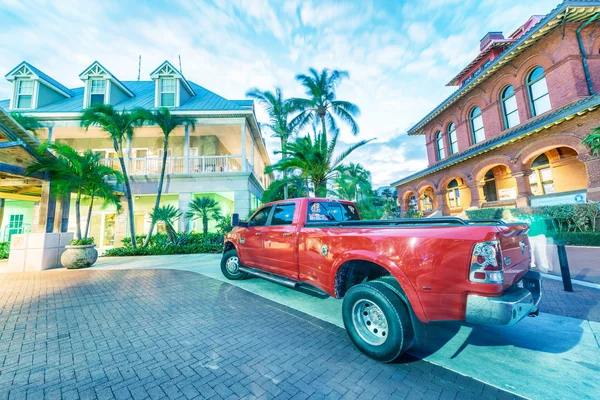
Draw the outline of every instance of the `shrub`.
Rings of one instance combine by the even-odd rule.
[[[0,259],[6,259],[9,257],[10,243],[11,242],[0,242]]]
[[[135,238],[139,246],[136,250],[131,247],[131,238],[122,239],[123,247],[106,250],[103,256],[126,256],[149,255],[191,254],[198,253],[218,253],[222,252],[224,238],[222,234],[214,233],[208,233],[205,235],[201,233],[177,233],[171,242],[166,234],[159,233],[151,236],[148,246],[144,248],[140,247],[145,239],[146,235],[140,235]]]
[[[424,216],[424,215],[423,211],[417,210],[408,210],[403,216],[403,218],[423,218]]]
[[[83,238],[78,240],[76,239],[71,240],[70,245],[76,246],[89,245],[94,244],[94,238],[90,237],[91,238]]]
[[[465,210],[469,219],[477,220],[482,219],[499,219],[502,217],[502,213],[505,208],[484,208],[484,209]],[[506,208],[507,210],[511,209]]]
[[[555,242],[562,242],[566,245],[577,246],[593,246],[600,247],[600,232],[556,232],[551,235]]]

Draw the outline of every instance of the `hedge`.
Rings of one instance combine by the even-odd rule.
[[[600,232],[556,232],[551,235],[555,243],[559,243],[562,242],[566,245],[575,246],[587,246],[600,247]]]
[[[9,257],[10,243],[11,242],[0,242],[0,259],[6,259]]]
[[[152,236],[147,247],[143,248],[141,247],[147,235],[136,236],[137,249],[131,248],[131,238],[126,238],[121,241],[125,246],[106,250],[103,256],[130,256],[153,255],[187,254],[204,253],[218,253],[222,252],[223,246],[223,235],[214,233],[209,233],[205,235],[201,233],[178,233],[172,243],[165,234],[156,234]]]

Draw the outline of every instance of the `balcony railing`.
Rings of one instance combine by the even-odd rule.
[[[242,157],[235,155],[224,155],[222,156],[195,156],[189,157],[187,165],[184,157],[168,157],[166,162],[165,171],[166,174],[185,174],[239,172],[243,171],[242,162]],[[149,157],[135,158],[130,158],[127,166],[129,175],[157,175],[161,173],[162,163],[162,157],[154,156]],[[118,158],[104,158],[104,164],[116,170],[121,170]],[[247,171],[254,171],[253,167],[247,163]]]

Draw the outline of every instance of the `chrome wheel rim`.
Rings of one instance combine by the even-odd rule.
[[[239,271],[239,261],[238,257],[234,256],[228,258],[225,265],[227,270],[229,273],[234,275],[238,273]]]
[[[374,346],[379,346],[386,342],[389,333],[388,330],[388,322],[381,308],[370,300],[362,299],[355,302],[352,309],[352,320],[354,328],[360,337],[367,343]]]

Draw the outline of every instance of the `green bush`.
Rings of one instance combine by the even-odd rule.
[[[600,232],[556,232],[550,236],[552,236],[555,242],[562,242],[566,245],[575,246],[593,246],[600,247]]]
[[[94,244],[94,238],[90,238],[83,238],[78,240],[76,239],[71,240],[70,245],[79,246],[85,245],[89,245]]]
[[[142,244],[145,239],[146,235],[140,235],[135,238],[138,246],[135,250],[131,246],[131,238],[126,238],[122,240],[124,247],[115,248],[105,251],[104,256],[129,256],[152,255],[186,254],[203,253],[218,253],[222,252],[224,238],[222,234],[214,233],[209,233],[205,235],[201,233],[177,233],[172,243],[166,234],[159,233],[151,236],[148,247],[142,249]]]
[[[417,210],[408,210],[403,216],[403,218],[423,218],[424,216],[424,215],[423,211]]]
[[[502,213],[505,208],[483,208],[485,209],[480,209],[466,210],[466,213],[469,219],[477,220],[484,219],[499,219],[502,217]],[[507,208],[506,208],[508,210],[512,210]]]
[[[0,259],[6,259],[9,257],[10,243],[11,242],[0,242]]]

